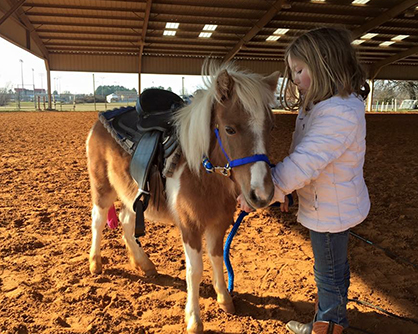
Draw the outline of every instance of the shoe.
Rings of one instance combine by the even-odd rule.
[[[319,321],[314,323],[313,324],[312,334],[342,334],[344,328],[340,325],[332,323],[332,322]]]
[[[308,324],[303,324],[299,322],[295,321],[291,321],[286,324],[286,328],[290,331],[296,334],[311,334],[312,332],[313,326],[313,322],[307,323]]]

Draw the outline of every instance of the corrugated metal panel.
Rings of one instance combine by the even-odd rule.
[[[405,13],[406,7],[393,14],[396,9],[405,4],[405,0],[387,0],[371,1],[365,6],[353,6],[350,0],[327,0],[325,4],[303,0],[287,1],[282,8],[272,7],[276,0],[222,0],[152,0],[148,21],[147,0],[27,0],[23,6],[24,18],[30,22],[35,38],[41,40],[41,49],[49,53],[53,59],[51,69],[82,70],[94,70],[111,71],[110,68],[123,72],[136,72],[139,68],[140,51],[143,55],[142,70],[148,73],[169,73],[198,74],[203,57],[208,56],[234,58],[259,72],[268,72],[283,60],[284,51],[293,38],[310,29],[320,26],[343,26],[358,33],[374,32],[380,34],[357,47],[361,62],[368,64],[377,63],[406,50],[415,50],[418,45],[418,11]],[[24,47],[26,42],[25,28],[10,19],[0,27],[0,33]],[[167,21],[180,23],[175,36],[169,37],[163,36]],[[271,42],[265,40],[279,28],[291,29],[277,41]],[[217,25],[210,38],[198,38],[205,24]],[[384,49],[379,44],[401,34],[410,36]],[[418,64],[418,57],[408,57],[395,62],[407,68]],[[268,22],[262,19],[269,10],[277,8],[275,16]],[[373,27],[367,27],[368,22],[372,22],[384,13],[385,19]],[[0,0],[0,8],[7,11],[10,7],[9,0]],[[35,53],[41,54],[35,43],[31,43]],[[125,64],[111,64],[110,60],[116,62]],[[383,73],[391,73],[388,67]],[[263,22],[259,27],[256,22]],[[256,34],[246,35],[251,31]],[[90,62],[96,57],[96,62]]]
[[[143,63],[142,68],[142,73],[155,73],[178,74],[191,75],[200,74],[204,58],[180,57],[145,56],[142,60]]]
[[[138,73],[138,62],[139,58],[134,56],[112,55],[88,55],[66,54],[50,54],[50,69],[56,71],[74,71],[75,67],[77,71],[96,72],[103,72],[126,73]]]

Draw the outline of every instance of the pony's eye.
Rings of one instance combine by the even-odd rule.
[[[228,135],[234,135],[236,132],[232,127],[228,126],[227,127],[226,125],[225,130]]]

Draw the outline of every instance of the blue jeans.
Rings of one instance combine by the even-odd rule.
[[[349,324],[346,315],[346,310],[348,291],[350,280],[350,273],[347,253],[349,234],[349,230],[338,233],[321,233],[310,230],[310,237],[315,260],[314,269],[314,274],[318,292],[318,309],[316,314],[315,321],[325,321],[335,323],[347,328]]]

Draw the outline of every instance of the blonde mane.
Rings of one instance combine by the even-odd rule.
[[[274,98],[274,94],[265,82],[260,74],[253,73],[246,71],[240,70],[232,63],[223,64],[219,65],[212,61],[205,61],[202,69],[203,81],[206,88],[199,91],[193,99],[191,104],[182,109],[176,114],[175,123],[181,148],[191,171],[199,174],[203,155],[209,156],[209,151],[211,132],[210,124],[212,111],[215,103],[222,103],[221,98],[217,92],[217,80],[218,74],[225,70],[234,81],[234,86],[233,90],[244,109],[248,112],[252,120],[257,120],[257,114],[260,110],[267,113],[271,118],[271,113],[268,112]]]

